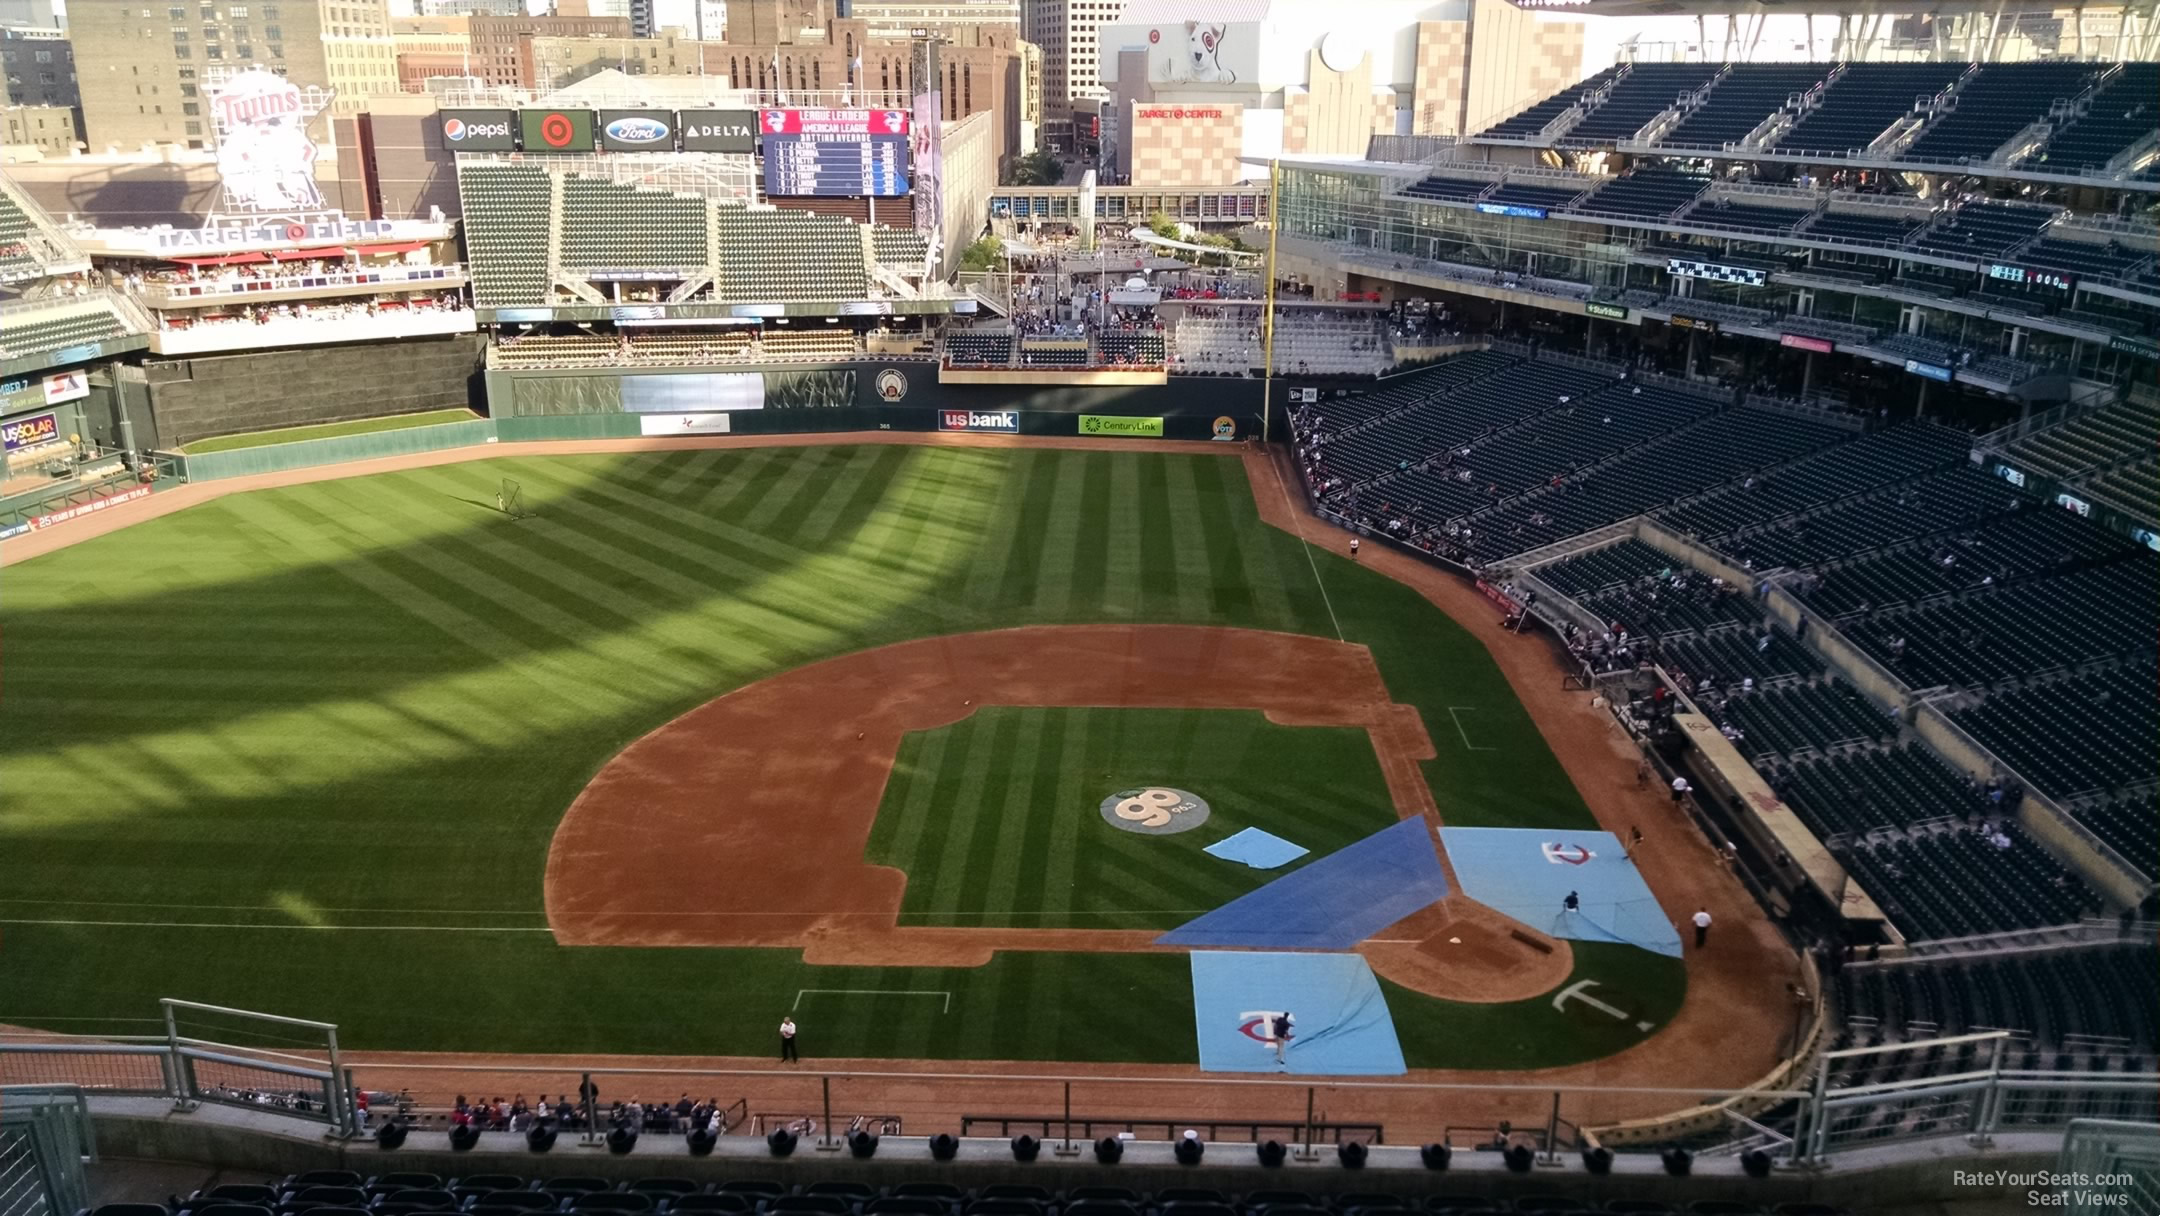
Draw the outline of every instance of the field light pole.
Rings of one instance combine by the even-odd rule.
[[[1277,236],[1279,229],[1280,157],[1271,159],[1269,185],[1269,236],[1263,297],[1264,314],[1263,325],[1264,343],[1263,360],[1262,440],[1264,444],[1271,440],[1271,400],[1274,363],[1273,354],[1276,306],[1275,296]]]

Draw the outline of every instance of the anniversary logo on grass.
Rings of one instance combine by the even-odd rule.
[[[1144,787],[1119,791],[1102,800],[1100,810],[1105,820],[1118,829],[1139,833],[1166,835],[1188,831],[1206,822],[1210,814],[1209,803],[1188,791],[1167,787]]]

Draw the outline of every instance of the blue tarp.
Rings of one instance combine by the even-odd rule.
[[[1620,942],[1678,958],[1681,954],[1680,937],[1633,864],[1624,857],[1619,839],[1607,832],[1565,832],[1548,829],[1441,828],[1442,841],[1465,895],[1533,928],[1563,939]],[[1564,912],[1563,901],[1571,890],[1579,895],[1579,910]]]
[[[1209,1072],[1286,1072],[1293,1075],[1402,1075],[1406,1065],[1385,999],[1364,957],[1354,954],[1199,952],[1191,954],[1200,1067]],[[1271,1037],[1272,1019],[1277,1012],[1287,1012],[1294,1021],[1281,1066],[1277,1064]]]
[[[1274,869],[1307,854],[1309,850],[1258,828],[1247,828],[1232,836],[1207,847],[1205,851],[1214,856],[1227,860],[1239,862],[1256,869]]]
[[[1447,887],[1430,831],[1422,818],[1412,818],[1316,860],[1163,935],[1156,944],[1169,946],[1344,950],[1446,895]]]

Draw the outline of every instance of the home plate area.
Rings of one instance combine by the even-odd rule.
[[[1156,944],[1190,947],[1199,1060],[1204,1071],[1337,1075],[1399,1075],[1405,1072],[1403,1051],[1379,981],[1357,945],[1378,943],[1381,931],[1414,934],[1415,952],[1431,965],[1506,965],[1523,947],[1551,951],[1550,938],[1623,944],[1678,958],[1680,939],[1614,835],[1602,832],[1556,834],[1544,829],[1440,829],[1438,842],[1425,819],[1413,817],[1337,851],[1165,933]],[[1587,1025],[1629,1022],[1642,1034],[1657,1028],[1629,995],[1590,979],[1571,979],[1548,991],[1551,1009]],[[1451,892],[1440,860],[1443,846],[1461,890]],[[1400,949],[1412,941],[1385,939]]]

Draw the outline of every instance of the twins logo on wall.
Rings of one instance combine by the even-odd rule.
[[[249,69],[233,76],[212,94],[211,109],[217,140],[216,157],[223,194],[221,209],[270,213],[317,211],[324,206],[313,172],[318,150],[306,132],[307,123],[323,105],[312,105],[295,84],[265,69]]]
[[[885,402],[897,402],[904,398],[908,390],[908,382],[904,373],[897,369],[888,368],[880,370],[875,379],[874,384],[878,398]]]

